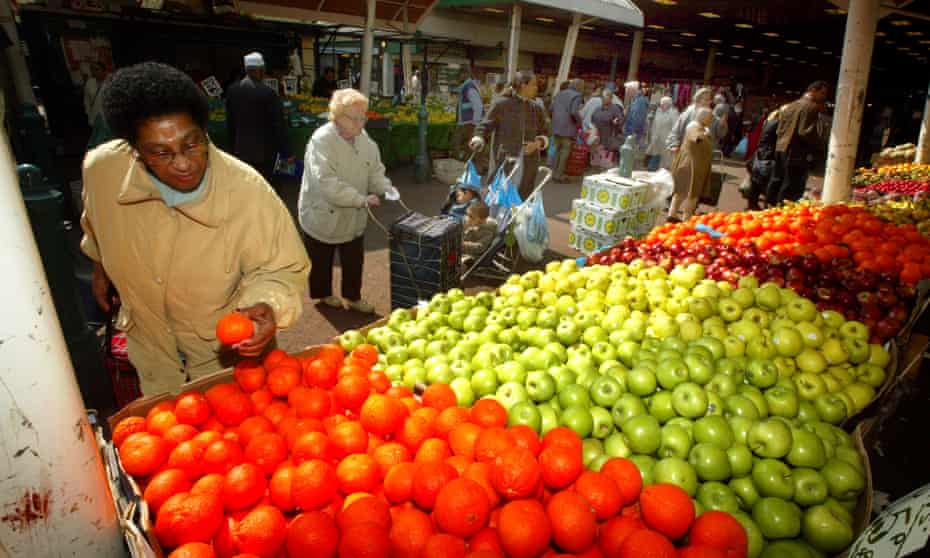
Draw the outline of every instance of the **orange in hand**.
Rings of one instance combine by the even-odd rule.
[[[216,331],[216,335],[218,340],[225,345],[234,345],[252,337],[254,330],[254,326],[251,320],[244,315],[238,312],[234,312],[226,315],[217,322]]]

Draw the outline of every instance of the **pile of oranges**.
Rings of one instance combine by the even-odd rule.
[[[699,245],[719,243],[735,245],[750,241],[762,251],[785,256],[812,254],[825,263],[840,259],[852,259],[858,268],[884,274],[897,279],[907,285],[913,285],[922,278],[930,277],[930,240],[919,232],[914,224],[899,225],[883,221],[863,207],[844,205],[813,206],[804,204],[798,204],[758,212],[714,213],[696,216],[684,223],[666,224],[656,228],[644,239],[648,243]],[[710,233],[694,229],[699,223],[726,235],[719,238],[713,238]]]
[[[114,426],[113,437],[124,469],[138,481],[155,520],[154,533],[162,547],[173,550],[168,558],[365,558],[606,557],[702,558],[746,556],[748,536],[739,522],[727,513],[710,511],[696,519],[692,500],[678,486],[658,484],[642,489],[642,476],[630,460],[611,458],[599,472],[584,470],[581,439],[571,430],[558,426],[541,438],[531,428],[520,425],[507,427],[507,411],[493,399],[482,399],[469,408],[457,407],[455,393],[445,384],[430,385],[419,398],[404,387],[393,386],[374,366],[379,356],[374,346],[360,345],[347,356],[339,346],[326,345],[310,358],[297,358],[275,349],[260,362],[243,362],[235,368],[235,382],[219,384],[203,392],[190,391],[154,406],[146,416],[127,417]],[[687,540],[687,547],[677,548],[673,543]]]

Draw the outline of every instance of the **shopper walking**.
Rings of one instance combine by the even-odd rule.
[[[354,88],[334,91],[329,106],[329,122],[315,131],[308,144],[305,157],[305,169],[298,201],[299,222],[305,233],[304,241],[313,263],[309,279],[310,299],[320,299],[327,307],[342,308],[345,300],[350,308],[360,312],[371,313],[375,308],[361,297],[362,277],[364,257],[364,234],[368,219],[368,208],[380,205],[380,196],[388,192],[396,192],[385,172],[377,145],[364,130],[370,100]],[[332,295],[332,277],[334,257],[338,251],[342,270],[341,299]]]
[[[822,80],[811,84],[801,98],[787,105],[781,109],[777,128],[775,178],[769,185],[766,195],[766,202],[769,206],[780,205],[784,200],[797,201],[802,197],[805,191],[808,174],[813,158],[825,149],[827,134],[820,124],[820,118],[829,89],[828,84]]]
[[[759,199],[761,195],[767,193],[768,188],[774,177],[776,161],[776,156],[775,152],[780,109],[771,112],[762,125],[762,129],[757,147],[754,153],[749,166],[750,178],[750,186],[746,196],[749,210],[760,210]],[[773,188],[780,189],[780,184]]]
[[[710,108],[713,98],[713,94],[711,88],[699,88],[695,94],[691,104],[680,114],[667,139],[667,146],[674,156],[680,148],[683,140],[685,130],[690,123],[694,120],[697,110],[701,108]]]
[[[538,168],[541,162],[541,155],[548,147],[550,126],[545,111],[534,101],[537,93],[537,82],[534,74],[529,71],[517,71],[509,87],[491,107],[484,119],[478,127],[469,145],[472,150],[482,150],[491,134],[495,134],[495,153],[492,154],[498,166],[505,163],[507,157],[512,157],[522,161],[517,182],[521,198],[526,199],[534,188]]]
[[[643,144],[647,129],[647,123],[649,108],[649,102],[647,97],[637,84],[632,93],[633,100],[630,104],[628,113],[623,126],[623,136],[635,136],[634,143],[639,149]]]
[[[591,123],[597,131],[598,143],[599,147],[613,154],[614,166],[618,160],[619,150],[623,143],[624,136],[623,131],[624,116],[623,111],[619,106],[611,102],[613,93],[606,89],[602,93],[602,103],[593,112],[591,116]]]
[[[322,75],[318,77],[313,86],[312,95],[316,97],[329,99],[334,91],[337,89],[337,82],[335,76],[335,70],[331,67],[325,67]]]
[[[256,171],[210,143],[206,129],[210,107],[199,86],[177,68],[152,62],[126,67],[114,73],[101,93],[104,117],[117,138],[87,153],[83,169],[84,201],[82,250],[94,263],[92,283],[94,297],[105,313],[114,311],[109,289],[115,288],[121,302],[116,325],[127,333],[129,358],[139,374],[144,395],[178,391],[182,384],[230,365],[215,336],[216,323],[223,315],[238,309],[255,323],[255,335],[238,345],[239,355],[258,357],[274,338],[277,330],[291,326],[301,315],[304,287],[310,264],[289,210]]]
[[[555,143],[554,179],[558,182],[566,182],[565,170],[572,146],[576,139],[581,122],[581,110],[583,106],[583,96],[581,92],[583,88],[583,80],[575,79],[568,82],[566,87],[555,96],[552,103],[552,131]]]
[[[586,132],[591,131],[594,127],[591,118],[595,111],[605,103],[605,100],[610,103],[619,106],[622,111],[624,108],[623,103],[616,94],[616,85],[613,83],[607,83],[602,90],[596,90],[590,99],[587,101],[582,109],[582,115],[583,127]],[[610,93],[610,95],[606,95],[605,91]]]
[[[660,168],[668,168],[671,163],[670,153],[666,146],[666,141],[679,116],[679,112],[674,106],[672,98],[667,96],[661,98],[659,105],[654,115],[649,135],[649,143],[646,150],[647,158],[647,167],[650,172],[654,172]]]
[[[681,212],[681,219],[687,220],[694,214],[700,194],[704,191],[710,180],[712,161],[713,141],[710,129],[713,123],[713,114],[710,108],[702,107],[695,110],[694,120],[688,124],[682,137],[682,141],[671,170],[674,180],[674,191],[668,215],[668,221],[678,222],[679,209]]]
[[[453,141],[453,154],[455,158],[463,161],[468,157],[467,144],[474,135],[475,128],[483,120],[484,108],[478,82],[472,79],[471,70],[466,67],[461,70],[460,74],[461,84],[458,88],[457,125]]]
[[[246,76],[230,88],[226,100],[227,124],[232,151],[235,156],[252,166],[271,184],[276,160],[279,154],[285,158],[289,156],[286,133],[281,101],[277,93],[263,83],[265,72],[265,63],[261,53],[253,52],[244,57]]]

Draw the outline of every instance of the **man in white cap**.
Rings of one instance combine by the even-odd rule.
[[[262,55],[256,51],[244,56],[244,64],[247,75],[240,81],[233,84],[227,93],[226,101],[227,125],[232,153],[241,160],[247,163],[260,172],[267,181],[271,184],[276,159],[279,154],[284,158],[289,157],[286,131],[281,101],[277,93],[264,84],[265,63]]]

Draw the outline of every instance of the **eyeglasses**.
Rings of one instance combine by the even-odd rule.
[[[178,155],[182,155],[189,160],[196,158],[201,158],[205,156],[208,149],[209,140],[205,138],[198,140],[192,141],[184,145],[180,153],[173,151],[158,151],[148,152],[140,150],[141,157],[149,164],[155,166],[168,166],[172,164]]]
[[[366,124],[368,120],[368,116],[364,115],[360,117],[355,117],[345,113],[343,113],[342,116],[352,121],[361,125]]]

